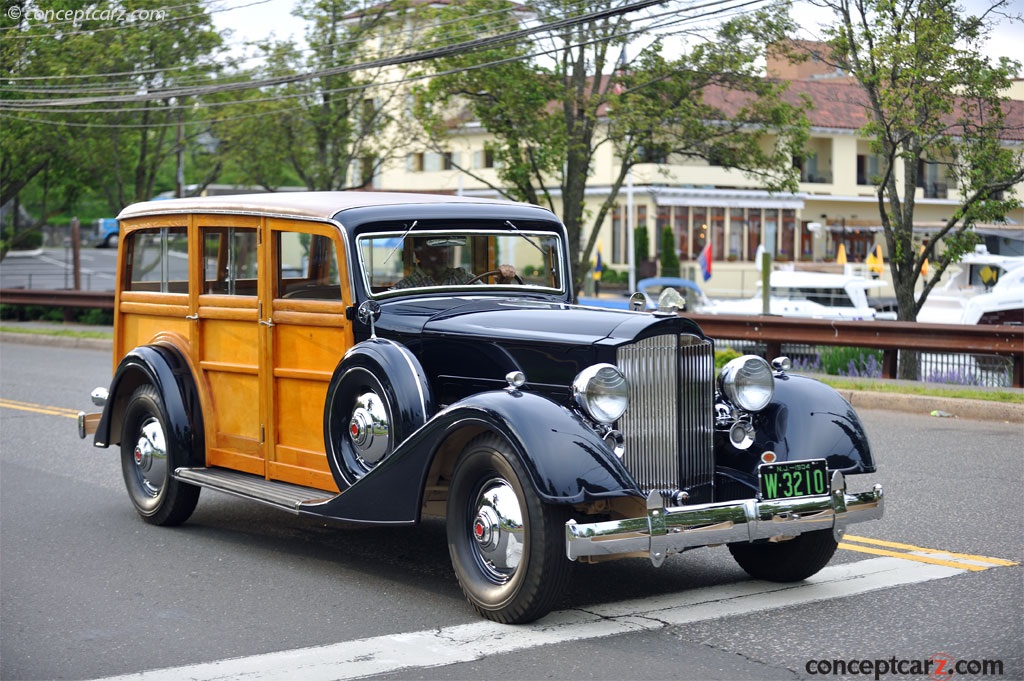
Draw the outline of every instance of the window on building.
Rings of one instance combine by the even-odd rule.
[[[760,209],[749,209],[747,216],[747,249],[746,258],[750,261],[754,261],[756,256],[757,250],[762,241],[762,215]]]
[[[708,217],[707,208],[703,206],[694,206],[692,209],[692,229],[693,239],[691,255],[691,259],[696,259],[699,255],[707,242],[708,232]]]
[[[729,260],[738,260],[742,258],[743,231],[744,229],[744,209],[740,208],[731,208],[729,212],[728,237],[729,250],[727,255]]]
[[[424,161],[424,152],[414,152],[407,155],[407,170],[410,172],[423,172],[425,168]]]
[[[712,256],[714,260],[723,260],[725,255],[725,208],[720,206],[710,208],[710,237],[712,240]]]
[[[494,161],[494,153],[493,149],[486,149],[477,150],[473,152],[473,166],[475,169],[488,168],[493,168],[495,164]]]
[[[689,206],[675,206],[673,211],[674,215],[674,230],[677,237],[678,248],[680,253],[679,257],[681,261],[687,260],[691,259],[690,252]]]
[[[871,154],[858,154],[857,159],[857,185],[872,185],[879,178],[881,166],[879,156]]]
[[[778,245],[777,258],[780,260],[793,260],[796,246],[796,223],[795,210],[791,209],[783,209],[782,213],[781,232]]]

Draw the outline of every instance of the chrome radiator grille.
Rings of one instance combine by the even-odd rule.
[[[686,334],[655,336],[618,349],[617,364],[630,383],[630,405],[618,424],[625,440],[625,463],[644,491],[703,488],[701,497],[710,496],[714,470],[713,443],[713,386],[714,360],[712,344],[696,336]]]

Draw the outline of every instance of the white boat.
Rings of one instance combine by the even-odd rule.
[[[970,298],[964,308],[961,323],[968,324],[1011,324],[1020,325],[1024,324],[1024,263],[1003,274],[989,292],[976,295]]]
[[[999,323],[1002,317],[1010,317],[1011,322],[1021,323],[1020,313],[1012,320],[1014,310],[1021,310],[1021,305],[1014,306],[1014,300],[1022,294],[1020,276],[1011,278],[1010,274],[1024,267],[1024,256],[1011,256],[991,254],[984,245],[978,245],[974,252],[964,256],[962,260],[947,269],[945,282],[929,294],[917,316],[919,322],[954,324]],[[978,297],[982,297],[978,304],[973,304]]]
[[[887,286],[886,282],[848,274],[840,274],[778,270],[771,273],[769,307],[771,315],[810,318],[850,320],[861,320],[896,319],[895,313],[878,311],[869,304],[867,291]],[[732,300],[719,299],[695,310],[700,313],[716,314],[759,315],[763,313],[763,304],[760,291],[751,298]]]

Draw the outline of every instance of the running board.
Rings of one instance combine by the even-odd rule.
[[[299,486],[277,481],[270,481],[258,476],[231,470],[216,468],[183,468],[174,470],[174,478],[198,486],[208,488],[266,504],[298,514],[301,506],[311,502],[322,502],[336,496],[327,491]]]

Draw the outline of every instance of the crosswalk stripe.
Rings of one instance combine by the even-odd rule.
[[[892,557],[878,557],[828,567],[802,583],[780,584],[752,580],[641,599],[596,605],[553,613],[531,625],[509,626],[483,621],[437,629],[394,634],[327,645],[110,677],[103,681],[177,681],[182,678],[203,681],[231,678],[237,681],[284,681],[300,677],[306,681],[333,681],[462,663],[545,645],[599,638],[640,631],[654,631],[675,625],[715,619],[846,597],[907,584],[943,579],[964,573],[967,567],[914,562]]]

